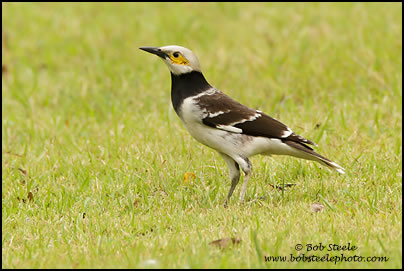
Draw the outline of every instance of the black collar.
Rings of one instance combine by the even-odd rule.
[[[184,100],[189,97],[194,96],[207,90],[213,87],[206,81],[206,80],[201,72],[193,71],[188,73],[177,75],[171,73],[172,84],[171,93],[171,98],[174,109],[178,115],[179,108]]]

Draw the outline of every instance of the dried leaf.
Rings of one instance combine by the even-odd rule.
[[[216,240],[209,243],[209,245],[213,245],[218,247],[222,249],[228,248],[230,244],[234,244],[232,245],[239,244],[241,241],[241,239],[232,237],[230,238],[225,238]]]
[[[286,189],[284,188],[288,188],[296,185],[297,184],[290,183],[286,183],[283,185],[275,185],[275,186],[272,184],[268,184],[273,188],[275,188],[281,191],[284,190]]]
[[[191,182],[191,179],[196,179],[196,175],[192,172],[188,172],[184,174],[183,184],[185,185],[186,184]]]
[[[20,154],[12,153],[11,151],[7,151],[4,153],[12,155],[19,157],[23,157],[23,155],[18,155]]]
[[[29,201],[32,201],[33,199],[33,193],[30,191],[29,190],[27,197]]]
[[[319,203],[313,203],[311,206],[311,210],[314,214],[314,212],[319,212],[323,211],[324,207],[325,206]]]
[[[21,168],[18,168],[18,170],[22,172],[26,177],[27,175],[27,171]]]
[[[22,201],[24,204],[26,201],[26,199],[22,198],[21,200],[17,195],[17,200],[20,201]]]

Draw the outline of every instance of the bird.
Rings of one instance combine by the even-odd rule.
[[[187,131],[199,142],[217,151],[228,166],[231,183],[225,203],[227,205],[240,179],[240,168],[244,173],[244,178],[239,198],[239,202],[244,202],[248,182],[252,172],[252,164],[249,159],[252,156],[260,154],[269,156],[274,155],[287,155],[298,158],[315,161],[342,174],[346,173],[343,167],[315,152],[311,146],[318,146],[315,143],[295,133],[287,126],[278,120],[259,110],[251,108],[236,101],[218,89],[209,84],[202,73],[199,60],[191,50],[177,45],[170,45],[161,47],[140,47],[139,49],[158,56],[163,60],[170,70],[171,78],[171,99],[174,110],[182,121]]]

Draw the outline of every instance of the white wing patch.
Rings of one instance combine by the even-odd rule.
[[[219,129],[235,133],[243,133],[243,130],[233,126],[235,125],[249,121],[252,121],[262,116],[261,115],[261,114],[257,112],[257,113],[251,116],[250,118],[246,119],[239,120],[235,122],[231,123],[227,125],[216,125],[216,128]],[[221,114],[227,113],[230,111],[225,112],[221,111],[214,113],[209,113],[209,117],[211,117],[212,118]]]
[[[190,97],[193,99],[197,99],[202,96],[208,95],[212,95],[218,92],[218,90],[214,88],[211,88],[207,90],[202,92],[197,95]]]
[[[212,118],[216,117],[225,113],[228,113],[229,111],[224,112],[226,111],[217,111],[219,112],[212,113],[208,113],[208,117],[211,118]]]
[[[280,136],[283,138],[286,138],[290,136],[293,132],[288,126],[287,129],[287,130],[283,132],[284,133]]]
[[[242,133],[242,129],[237,128],[237,127],[226,125],[216,125],[216,128],[227,131],[235,133]]]
[[[232,125],[234,125],[243,123],[249,121],[253,121],[262,116],[258,111],[257,113],[251,116],[250,118],[246,119],[239,120],[228,125],[234,126]]]

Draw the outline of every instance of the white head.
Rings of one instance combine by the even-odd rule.
[[[160,47],[141,47],[139,48],[150,53],[155,54],[162,58],[167,65],[171,72],[176,75],[187,73],[193,71],[197,71],[201,72],[199,61],[195,54],[190,50],[184,47],[173,45],[168,46]]]

